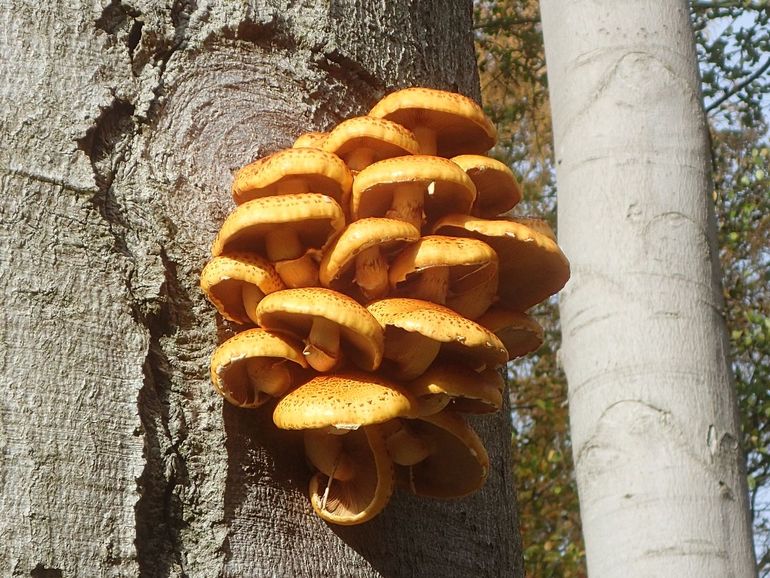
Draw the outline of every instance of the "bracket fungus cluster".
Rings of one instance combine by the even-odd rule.
[[[324,521],[346,525],[363,523],[382,511],[396,487],[421,496],[456,499],[482,487],[489,470],[489,455],[464,415],[493,413],[501,408],[504,385],[499,369],[510,360],[535,350],[542,341],[542,328],[525,311],[556,292],[568,281],[569,265],[547,224],[539,220],[501,216],[521,200],[519,185],[508,167],[484,155],[495,144],[496,130],[475,102],[461,95],[423,88],[410,88],[387,95],[364,116],[346,120],[327,133],[306,133],[292,147],[256,161],[237,171],[232,189],[236,207],[227,217],[212,246],[212,258],[201,273],[201,289],[223,317],[244,329],[220,345],[211,358],[211,377],[215,390],[236,407],[256,408],[270,403],[277,428],[303,431],[306,456],[313,473],[309,487],[311,506]]]

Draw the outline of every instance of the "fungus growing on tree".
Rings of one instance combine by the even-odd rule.
[[[355,220],[368,217],[383,216],[404,221],[421,230],[425,218],[433,220],[450,213],[468,213],[476,196],[475,186],[466,173],[457,165],[446,159],[433,156],[415,155],[388,159],[372,164],[358,174],[353,185],[351,205],[351,217]]]
[[[357,366],[367,371],[376,371],[382,359],[384,344],[383,330],[375,318],[362,306],[350,297],[326,288],[311,287],[284,290],[265,297],[257,306],[256,315],[258,324],[262,327],[296,336],[306,344],[303,352],[309,365],[320,372],[328,372],[338,367],[343,358],[342,351]]]
[[[345,220],[341,207],[331,198],[322,194],[302,193],[257,198],[237,207],[226,219],[212,246],[212,255],[216,257],[227,251],[238,250],[250,250],[266,256],[273,265],[287,287],[299,287],[314,286],[318,284],[318,269],[316,261],[311,257],[311,252],[320,250],[336,232],[344,227]]]
[[[481,325],[487,328],[500,338],[509,354],[509,360],[523,356],[538,349],[543,341],[543,329],[537,321],[525,313],[496,306],[489,309],[486,313],[476,320]]]
[[[494,249],[499,259],[499,302],[513,310],[524,311],[559,291],[569,279],[569,263],[554,239],[549,227],[547,232],[545,222],[539,221],[534,227],[517,220],[500,218],[493,220],[481,219],[467,215],[453,214],[442,218],[432,227],[435,234],[474,238],[483,241]]]
[[[374,302],[367,307],[369,311],[379,322],[385,330],[385,345],[383,370],[399,380],[411,380],[424,373],[437,357],[440,351],[462,361],[473,368],[498,367],[508,360],[508,354],[500,340],[489,330],[447,308],[431,302],[406,298],[389,298]]]
[[[421,238],[415,243],[406,248],[394,259],[389,272],[390,287],[393,295],[425,300],[447,306],[463,316],[472,319],[482,314],[492,303],[497,291],[498,258],[494,250],[482,241],[437,235],[429,235]]]
[[[415,399],[422,415],[431,415],[447,407],[465,413],[488,413],[498,411],[502,404],[502,395],[504,383],[501,374],[495,369],[486,369],[480,372],[475,371],[466,365],[449,360],[442,360],[431,365],[427,371],[406,385],[406,389]]]
[[[216,390],[229,402],[239,407],[259,407],[272,397],[279,397],[293,386],[302,374],[297,369],[307,367],[300,344],[291,338],[259,328],[247,330],[232,337],[217,348],[212,356],[210,369],[212,382]]]
[[[406,222],[383,218],[366,218],[350,223],[336,240],[325,251],[319,269],[320,282],[323,286],[349,293],[366,301],[378,299],[386,296],[389,289],[388,273],[389,264],[404,247],[419,240],[420,234],[418,229]]]
[[[496,143],[496,129],[476,102],[462,95],[426,88],[408,88],[387,95],[370,110],[369,116],[388,119],[408,128],[414,133],[420,145],[421,154],[450,157],[462,154],[484,154]]]
[[[306,193],[323,194],[333,198],[342,208],[347,207],[353,179],[352,175],[343,161],[335,155],[315,148],[292,148],[283,150],[254,162],[240,169],[235,176],[232,188],[233,200],[239,205],[257,198],[287,194]]]
[[[273,413],[274,424],[281,429],[305,430],[305,445],[307,458],[318,471],[311,479],[309,491],[313,507],[322,518],[333,523],[349,525],[364,522],[378,513],[385,507],[393,489],[393,466],[386,448],[384,431],[378,425],[398,417],[411,416],[415,410],[413,400],[395,384],[371,373],[357,372],[342,372],[337,374],[317,376],[289,393],[277,404]]]
[[[234,252],[216,256],[206,265],[201,273],[200,286],[206,296],[224,318],[239,324],[257,323],[254,313],[257,305],[265,295],[285,288],[285,285],[268,260],[258,255],[246,252]]]
[[[292,148],[314,148],[321,149],[324,141],[329,134],[325,132],[313,131],[308,131],[310,132],[304,133],[297,137],[292,145]]]
[[[481,487],[489,472],[489,459],[480,439],[460,414],[488,414],[501,409],[504,393],[501,365],[540,346],[543,329],[523,311],[562,288],[570,269],[548,224],[538,219],[500,217],[521,199],[521,190],[508,166],[482,155],[495,144],[495,129],[476,102],[457,94],[415,87],[388,95],[372,108],[369,116],[349,119],[323,133],[309,132],[299,136],[292,147],[245,165],[235,176],[232,191],[237,206],[224,222],[212,246],[212,259],[201,272],[201,288],[225,320],[238,324],[257,324],[217,346],[210,363],[213,388],[236,407],[257,408],[276,398],[273,420],[277,428],[302,430],[306,459],[312,471],[308,485],[311,508],[326,522],[344,525],[361,524],[383,510],[396,486],[418,495],[437,498],[463,497]]]
[[[413,133],[402,126],[387,120],[364,116],[349,119],[336,126],[323,141],[322,146],[323,150],[333,153],[340,157],[355,174],[375,162],[390,158],[417,154],[421,151]]]
[[[421,417],[411,421],[413,435],[422,440],[430,450],[427,456],[413,465],[396,467],[396,477],[398,484],[416,495],[444,499],[461,497],[474,492],[482,486],[489,472],[489,457],[480,438],[467,422],[458,414],[449,410],[444,410],[436,414]]]
[[[466,155],[455,156],[451,160],[463,169],[474,183],[477,193],[476,199],[470,213],[485,218],[491,218],[511,210],[522,199],[522,192],[518,182],[510,169],[503,163],[495,159],[481,155]]]

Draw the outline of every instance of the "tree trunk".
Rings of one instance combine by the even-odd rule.
[[[608,576],[746,577],[755,575],[734,389],[731,381],[717,257],[707,128],[702,108],[693,38],[685,0],[541,1],[555,137],[560,242],[572,263],[572,278],[561,298],[562,359],[569,383],[570,418],[589,574],[593,578]]]
[[[0,576],[483,576],[522,575],[510,458],[510,429],[505,414],[479,423],[494,464],[487,487],[473,497],[452,503],[396,496],[385,512],[369,524],[348,528],[330,527],[313,515],[306,496],[308,478],[299,437],[273,428],[269,411],[246,411],[224,405],[209,384],[208,359],[214,347],[231,333],[201,296],[197,281],[217,229],[233,206],[228,191],[234,170],[257,157],[288,146],[297,135],[364,112],[386,91],[399,86],[424,85],[457,90],[478,98],[469,2],[280,2],[273,0],[233,3],[130,1],[31,3],[9,0],[0,9],[0,191],[1,400],[0,405]]]

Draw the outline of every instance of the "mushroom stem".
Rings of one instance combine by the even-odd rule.
[[[318,267],[315,261],[307,253],[298,258],[274,262],[275,269],[281,279],[288,288],[312,287],[319,285],[318,276]]]
[[[438,354],[441,344],[418,333],[402,331],[394,338],[389,340],[386,334],[386,345],[384,357],[390,360],[394,365],[394,378],[408,380],[414,379],[426,371]]]
[[[387,263],[377,246],[365,249],[357,255],[355,265],[356,269],[355,276],[355,281],[364,296],[368,300],[373,300],[382,298],[386,296],[388,291],[388,276]]]
[[[277,361],[276,358],[249,358],[246,362],[246,369],[250,384],[254,387],[251,393],[257,396],[261,393],[274,397],[279,397],[289,389],[293,382],[293,377],[291,372],[284,360]]]
[[[313,320],[310,332],[307,340],[307,344],[303,352],[309,365],[320,372],[326,372],[330,371],[336,367],[340,360],[340,354],[339,349],[340,341],[339,326],[335,323],[324,318],[316,316]]]
[[[425,270],[420,274],[409,292],[411,297],[443,305],[445,304],[449,286],[449,267],[432,267]]]
[[[273,262],[297,259],[303,255],[303,249],[302,244],[296,231],[291,226],[284,226],[282,227],[277,227],[268,232],[265,237],[265,247],[268,259]]]
[[[267,233],[265,237],[265,247],[268,259],[274,263],[276,271],[286,285],[290,288],[314,286],[318,284],[318,266],[303,249],[302,244],[296,231],[292,227],[286,226],[281,228],[276,228]]]
[[[387,212],[385,216],[412,224],[416,228],[420,231],[424,219],[423,206],[426,187],[423,185],[415,183],[402,183],[394,189],[391,207]]]
[[[248,317],[254,324],[259,325],[256,316],[256,308],[257,306],[264,296],[264,293],[255,285],[251,283],[242,283],[242,299],[245,312]]]
[[[274,195],[294,194],[311,192],[308,185],[307,180],[303,178],[296,177],[294,178],[286,178],[276,183]]]
[[[354,149],[346,155],[345,155],[343,159],[351,171],[360,171],[372,164],[375,160],[375,154],[373,149],[366,147],[360,147]]]
[[[435,156],[437,151],[436,130],[423,126],[419,126],[419,125],[412,128],[413,133],[419,145],[421,154]]]
[[[385,441],[388,452],[394,463],[405,466],[411,466],[416,464],[428,457],[431,453],[430,449],[427,444],[406,425],[403,420],[395,419],[382,425],[382,430],[385,435]]]
[[[355,469],[352,458],[344,449],[344,437],[328,433],[322,430],[304,430],[304,441],[306,456],[313,466],[330,478],[345,481],[352,479]]]

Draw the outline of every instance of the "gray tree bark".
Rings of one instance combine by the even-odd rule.
[[[683,0],[541,0],[553,119],[559,199],[559,239],[572,264],[572,278],[561,295],[562,356],[569,386],[570,421],[589,576],[593,578],[668,576],[702,578],[749,577],[756,576],[735,393],[730,372],[713,209],[709,143],[687,1]]]
[[[487,486],[472,498],[450,503],[396,496],[383,514],[365,526],[332,528],[313,515],[305,496],[308,477],[298,436],[274,429],[268,412],[239,410],[223,404],[208,383],[208,358],[214,347],[231,333],[198,292],[198,277],[216,231],[231,207],[229,188],[233,171],[255,158],[285,147],[302,131],[322,128],[368,109],[386,90],[411,84],[447,88],[479,97],[470,30],[471,6],[465,1],[323,2],[150,0],[41,3],[6,0],[0,8],[0,367],[0,576],[483,576],[522,575],[506,417],[479,422],[494,464]]]

